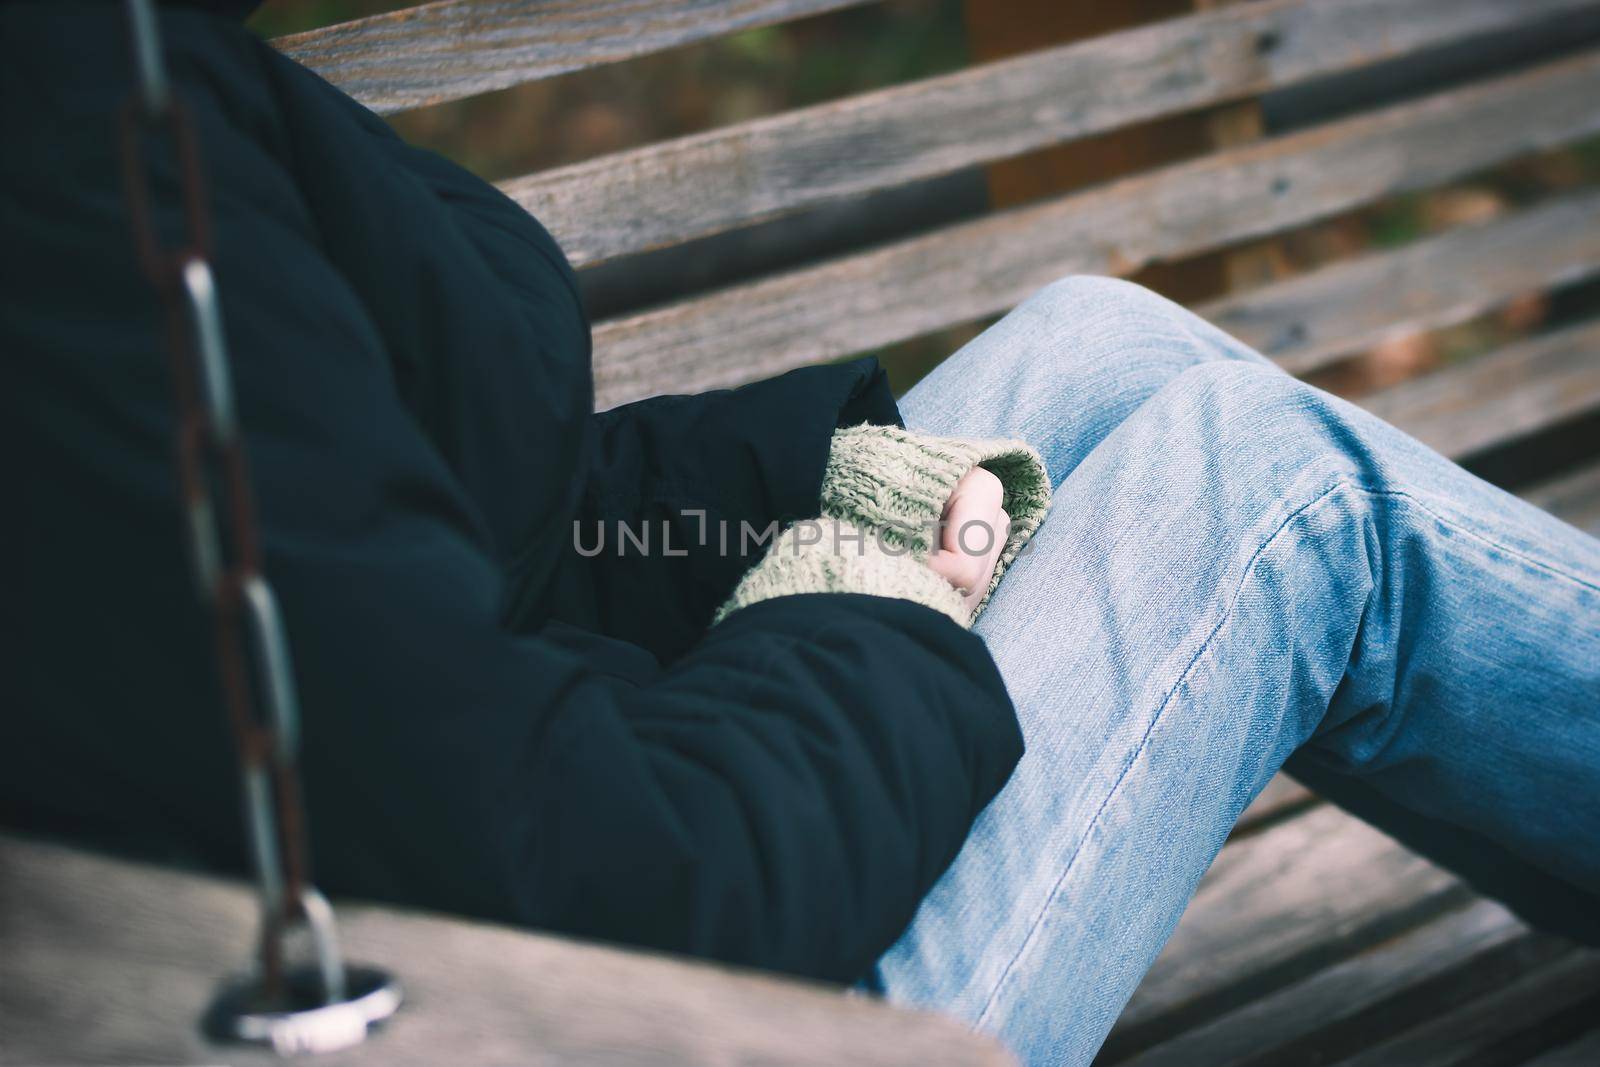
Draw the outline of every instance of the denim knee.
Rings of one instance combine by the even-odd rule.
[[[1175,377],[1161,395],[1169,410],[1164,421],[1170,431],[1197,434],[1196,446],[1206,452],[1222,478],[1257,479],[1270,470],[1282,477],[1291,471],[1306,473],[1316,480],[1353,475],[1366,466],[1361,457],[1368,452],[1368,435],[1360,423],[1369,417],[1354,407],[1270,365],[1232,360],[1198,362]]]
[[[1072,275],[1045,286],[941,366],[908,396],[910,414],[924,425],[960,424],[968,434],[1024,437],[1044,454],[1054,480],[1058,483],[1119,424],[1182,372],[1199,363],[1222,360],[1264,365],[1262,358],[1173,302],[1137,284],[1116,278]]]
[[[1171,373],[1197,359],[1182,322],[1193,314],[1143,286],[1116,277],[1070,274],[1041,288],[1021,303],[997,328],[999,343],[983,346],[984,374],[1011,384],[1012,389],[1045,401],[1064,390],[1081,402],[1088,391],[1098,389],[1115,395],[1123,378],[1146,379],[1145,371],[1153,362],[1171,366]]]
[[[1024,306],[1039,305],[1069,322],[1110,309],[1166,316],[1175,306],[1170,301],[1144,286],[1119,277],[1100,275],[1069,274],[1047,284],[1035,292],[1024,301]]]
[[[1181,305],[1137,283],[1110,276],[1068,275],[1039,289],[1020,306],[1048,316],[1056,329],[1075,342],[1090,342],[1088,350],[1069,353],[1074,359],[1115,356],[1147,359],[1158,354],[1181,367],[1202,361],[1229,360],[1273,366],[1264,356]]]

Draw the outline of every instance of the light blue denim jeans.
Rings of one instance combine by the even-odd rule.
[[[1586,937],[1600,921],[1600,542],[1483,482],[1386,423],[1298,380],[1192,314],[1132,283],[1070,277],[1043,290],[942,365],[902,401],[909,427],[940,434],[1022,437],[1040,449],[1057,488],[1051,513],[978,622],[1018,708],[1028,750],[1007,786],[979,818],[962,852],[868,981],[892,1000],[950,1013],[998,1036],[1027,1063],[1087,1064],[1160,949],[1240,812],[1287,759],[1321,791],[1542,919]]]

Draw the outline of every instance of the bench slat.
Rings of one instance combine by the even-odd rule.
[[[1391,250],[1372,253],[1197,307],[1197,313],[1274,359],[1292,373],[1303,374],[1395,336],[1436,329],[1462,322],[1519,295],[1566,285],[1600,273],[1600,191],[1569,196],[1482,224],[1465,226]]]
[[[1598,1028],[1570,1043],[1562,1045],[1526,1063],[1522,1067],[1591,1067],[1600,1062],[1600,1028]]]
[[[1530,973],[1496,993],[1468,1003],[1409,1032],[1341,1062],[1346,1067],[1445,1067],[1466,1063],[1513,1063],[1589,1032],[1599,1033],[1596,1012],[1600,1007],[1600,952],[1574,951]]]
[[[1102,1052],[1107,1062],[1115,1062],[1420,923],[1465,900],[1466,891],[1453,876],[1410,852],[1394,840],[1330,805],[1321,806],[1226,846],[1201,882],[1195,897],[1167,945],[1125,1009]]]
[[[1600,319],[1525,340],[1381,391],[1360,401],[1366,408],[1444,454],[1459,458],[1546,427],[1600,405]]]
[[[409,1004],[382,1035],[351,1051],[315,1058],[319,1065],[529,1064],[566,1062],[660,1064],[742,1063],[995,1064],[1011,1062],[995,1044],[946,1019],[898,1010],[823,987],[477,923],[382,907],[351,905],[340,908],[340,933],[350,959],[393,966],[406,986]],[[219,977],[245,965],[257,923],[253,898],[236,884],[0,835],[0,1024],[6,1062],[231,1063],[246,1067],[283,1062],[263,1052],[209,1045],[195,1027]]]
[[[1124,1062],[1126,1067],[1186,1067],[1199,1063],[1219,1065],[1268,1060],[1285,1063],[1316,1061],[1329,1062],[1441,1011],[1471,995],[1482,993],[1511,975],[1555,957],[1563,947],[1556,940],[1538,937],[1499,904],[1480,899],[1407,933],[1196,1028]]]
[[[1000,311],[1069,271],[1126,274],[1155,259],[1181,256],[1290,227],[1401,191],[1427,187],[1518,155],[1572,140],[1600,129],[1600,53],[1589,52],[1562,61],[1123,180],[1110,185],[934,231],[920,237],[600,324],[595,331],[596,400],[603,407],[665,391],[694,391],[746,382],[801,365],[876,347]]]
[[[503,183],[500,188],[542,219],[577,265],[677,243],[840,198],[921,180],[1154,117],[1258,92],[1575,10],[1600,9],[1595,0],[1413,0],[1399,5],[1390,0],[1278,0],[1180,18],[744,124],[608,156]]]
[[[632,58],[760,26],[858,5],[867,0],[443,0],[274,39],[274,45],[375,111],[385,113],[462,98],[576,70]]]

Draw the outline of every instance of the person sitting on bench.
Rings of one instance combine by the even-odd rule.
[[[259,506],[266,572],[279,592],[299,684],[313,869],[326,889],[852,984],[967,1019],[1035,1062],[1088,1062],[1165,939],[1240,812],[1285,762],[1315,788],[1549,926],[1593,939],[1600,908],[1600,543],[1466,472],[1379,419],[1296,379],[1180,307],[1125,281],[1071,276],[1042,289],[896,401],[871,360],[811,367],[737,390],[656,398],[593,414],[589,330],[572,269],[541,225],[484,181],[399,139],[377,118],[224,17],[176,9],[162,19],[175,85],[194,111],[215,225],[213,259]],[[159,307],[136,265],[111,122],[130,79],[117,11],[107,4],[0,3],[0,202],[6,218],[0,324],[15,469],[10,593],[12,702],[0,747],[3,821],[233,871],[246,865],[229,741],[201,603],[188,577],[169,447],[174,417]],[[155,160],[159,226],[181,226],[170,161]]]

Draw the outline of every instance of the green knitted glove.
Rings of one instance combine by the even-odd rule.
[[[857,593],[912,600],[942,612],[963,626],[970,622],[964,598],[950,583],[906,550],[893,548],[880,539],[846,521],[826,518],[802,521],[785,529],[774,541],[766,556],[744,576],[728,600],[718,609],[713,624],[742,607],[781,596],[809,593]]]
[[[1050,482],[1036,451],[1022,441],[942,438],[892,427],[863,425],[835,431],[823,481],[820,504],[826,521],[800,522],[775,539],[767,556],[747,573],[713,620],[718,621],[738,608],[783,595],[818,592],[853,592],[910,599],[944,613],[968,626],[977,613],[968,616],[962,595],[926,565],[944,506],[962,476],[980,464],[995,474],[1003,485],[1003,506],[1012,519],[1009,537],[998,558],[993,579],[976,611],[982,611],[1003,573],[1045,517],[1050,501]]]
[[[889,545],[907,547],[917,559],[925,559],[934,546],[941,511],[960,479],[977,465],[993,472],[1003,485],[1002,505],[1012,519],[1009,536],[998,558],[991,583],[974,615],[983,610],[1004,572],[1044,519],[1052,497],[1049,479],[1037,451],[1021,440],[935,437],[893,427],[864,424],[835,432],[823,481],[821,499],[823,513],[877,532]]]

